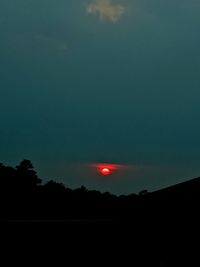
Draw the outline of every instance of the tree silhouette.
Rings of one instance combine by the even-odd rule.
[[[53,193],[57,193],[57,194],[61,193],[61,194],[65,192],[65,187],[63,183],[59,183],[52,180],[50,180],[50,181],[46,183],[43,187],[46,192]]]
[[[139,192],[139,196],[143,196],[147,194],[148,194],[148,190],[143,190]]]
[[[16,170],[17,172],[16,174],[18,179],[19,185],[22,189],[29,190],[33,190],[35,189],[37,185],[41,184],[42,180],[39,178],[38,177],[36,172],[34,169],[33,165],[30,160],[24,159],[24,160],[20,162],[20,164],[16,166]]]
[[[16,169],[13,168],[9,166],[6,166],[1,163],[0,164],[0,189],[1,195],[7,194],[5,193],[7,192],[14,191],[17,185],[16,174]]]

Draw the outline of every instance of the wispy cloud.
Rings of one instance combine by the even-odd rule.
[[[67,44],[63,41],[58,39],[53,38],[43,34],[36,34],[34,37],[35,40],[39,41],[51,46],[60,51],[64,51],[68,49],[68,48]]]
[[[87,13],[98,16],[100,19],[104,19],[109,21],[113,23],[117,22],[125,12],[125,8],[123,5],[115,3],[114,2],[113,0],[93,0],[87,7]]]

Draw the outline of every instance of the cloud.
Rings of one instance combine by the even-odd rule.
[[[52,47],[53,47],[60,51],[64,51],[68,49],[68,47],[66,43],[64,41],[53,38],[42,34],[36,34],[34,37],[34,39]]]
[[[113,3],[113,0],[94,0],[88,5],[87,9],[87,13],[92,14],[97,16],[101,19],[105,19],[109,21],[114,23],[118,21],[124,13],[125,11],[125,7],[119,4]]]

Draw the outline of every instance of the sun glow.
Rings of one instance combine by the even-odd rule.
[[[105,167],[106,168],[102,168],[101,170],[101,174],[104,175],[109,175],[110,173],[110,169]]]

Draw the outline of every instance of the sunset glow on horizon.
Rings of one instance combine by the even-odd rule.
[[[111,163],[96,163],[98,164],[93,164],[92,167],[94,167],[96,169],[97,173],[99,173],[101,175],[107,176],[113,174],[122,168],[122,165]]]

